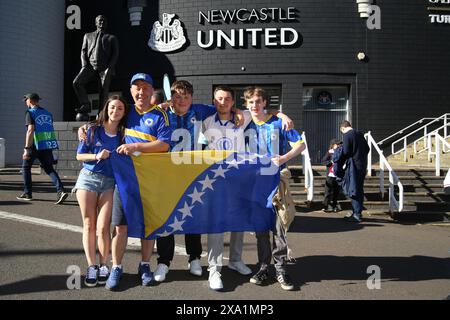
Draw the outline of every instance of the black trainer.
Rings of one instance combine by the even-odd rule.
[[[68,197],[68,193],[63,192],[65,191],[61,191],[57,193],[57,202],[56,200],[55,204],[60,204]]]
[[[93,265],[88,267],[85,279],[85,285],[89,287],[93,287],[97,285],[98,279],[98,274],[99,268],[97,265]]]
[[[16,197],[16,199],[21,200],[30,201],[32,200],[32,196],[31,195],[27,193],[25,193],[21,194],[22,195]]]
[[[280,284],[282,289],[285,290],[290,291],[294,289],[294,286],[288,274],[284,272],[277,272],[276,275],[276,279]]]
[[[98,284],[102,285],[105,284],[108,279],[110,274],[108,266],[104,265],[102,265],[99,267],[98,280]]]
[[[268,272],[267,268],[261,268],[259,271],[250,278],[250,282],[258,285],[262,285],[268,278],[269,275]]]

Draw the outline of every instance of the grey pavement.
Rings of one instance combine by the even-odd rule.
[[[130,246],[124,258],[124,269],[125,273],[119,292],[111,292],[102,287],[87,288],[82,284],[81,289],[69,290],[67,284],[70,274],[65,272],[69,266],[79,266],[83,276],[87,268],[79,232],[12,219],[8,215],[12,214],[42,219],[72,226],[81,226],[81,217],[75,197],[71,197],[62,205],[53,205],[56,195],[48,176],[33,175],[35,189],[32,202],[23,202],[15,199],[22,189],[21,175],[0,173],[0,300],[43,299],[68,300],[109,299],[139,300],[143,299],[158,300],[321,300],[335,299],[352,300],[416,299],[445,300],[450,294],[450,226],[446,224],[403,224],[394,222],[384,215],[366,216],[361,224],[349,223],[343,220],[344,212],[338,214],[309,211],[306,207],[299,212],[288,234],[288,241],[297,263],[288,265],[288,270],[296,286],[293,292],[283,291],[275,280],[271,279],[268,285],[259,286],[249,283],[249,278],[224,267],[222,271],[224,292],[214,292],[208,288],[206,256],[202,258],[203,277],[191,276],[187,270],[187,258],[180,249],[176,254],[165,282],[148,287],[142,287],[138,284],[136,272],[140,256],[138,247]],[[246,232],[244,250],[244,260],[255,272],[257,259],[255,236]],[[184,236],[176,236],[176,243],[181,249],[184,245]],[[67,187],[73,186],[74,178],[63,179]],[[152,258],[152,269],[156,268],[156,253]],[[206,236],[202,236],[203,247],[206,251]],[[379,284],[374,278],[379,271],[380,277]],[[228,256],[228,242],[224,255]]]

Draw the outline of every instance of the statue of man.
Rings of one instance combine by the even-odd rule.
[[[119,48],[118,39],[113,35],[105,33],[107,25],[107,19],[102,15],[98,15],[95,20],[97,30],[93,32],[85,34],[81,51],[81,61],[82,67],[79,73],[73,81],[73,86],[81,106],[76,111],[78,112],[77,117],[77,121],[85,121],[89,120],[88,112],[92,111],[86,91],[86,85],[93,80],[98,80],[100,85],[99,92],[99,108],[101,109],[108,96],[110,83],[114,73],[114,68],[118,58],[119,52]]]

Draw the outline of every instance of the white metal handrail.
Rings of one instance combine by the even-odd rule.
[[[450,126],[450,122],[446,124],[445,124],[429,133],[426,135],[415,140],[413,144],[413,148],[414,154],[417,154],[423,152],[427,150],[430,150],[431,142],[431,136],[436,132],[444,131],[443,132],[443,139],[447,139],[450,135],[447,135],[448,130],[447,130]],[[419,141],[421,141],[422,139],[424,143],[424,147],[422,149],[418,150],[417,145]],[[446,152],[450,151],[450,149],[445,149],[445,144],[444,147],[443,151]],[[431,156],[429,152],[428,157],[428,161],[431,161]]]
[[[385,142],[394,137],[401,134],[410,128],[422,123],[426,120],[432,120],[436,118],[423,118],[406,127],[400,130],[384,139],[378,142],[378,146],[379,144],[380,146]]]
[[[372,174],[372,150],[375,149],[379,156],[380,174],[380,193],[384,199],[384,176],[385,166],[389,173],[389,208],[390,212],[394,212],[396,210],[399,212],[403,211],[404,197],[404,190],[403,185],[397,175],[392,168],[383,154],[383,152],[373,138],[370,131],[364,135],[369,145],[368,163],[367,165],[368,175],[371,176]],[[398,197],[398,201],[395,197],[395,193],[394,186],[397,185],[399,190]]]
[[[305,132],[302,132],[302,138],[306,147],[303,151],[302,154],[304,176],[304,180],[305,190],[307,190],[307,198],[308,202],[313,200],[314,192],[314,178],[313,173],[309,151],[307,142]]]
[[[436,131],[429,135],[430,142],[430,147],[428,152],[430,158],[432,153],[433,154],[435,155],[435,174],[436,176],[440,176],[441,167],[440,163],[441,151],[441,143],[443,149],[446,147],[450,149],[450,143],[448,142]],[[431,143],[431,136],[435,136],[435,149],[434,153],[432,150]]]
[[[422,137],[428,135],[428,126],[439,121],[444,121],[444,126],[446,126],[447,125],[450,118],[450,113],[447,113],[435,119],[423,126],[415,130],[401,138],[398,139],[392,143],[391,148],[391,152],[393,155],[401,152],[404,151],[404,160],[406,163],[407,159],[407,139],[414,134],[415,134],[423,129],[424,133]],[[400,142],[403,142],[403,147],[397,151],[395,151],[395,145]],[[446,127],[445,130],[446,132]]]

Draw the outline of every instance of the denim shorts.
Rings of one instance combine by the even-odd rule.
[[[80,172],[75,186],[72,190],[72,192],[76,192],[78,189],[85,190],[92,192],[95,192],[100,194],[104,192],[109,190],[113,190],[115,185],[115,179],[104,175],[99,173],[95,173],[83,168]]]

